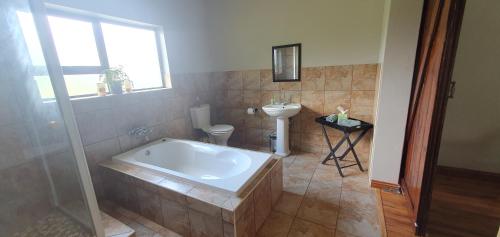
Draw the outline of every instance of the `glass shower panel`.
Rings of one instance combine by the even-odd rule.
[[[96,232],[91,216],[76,160],[63,117],[51,83],[40,41],[28,0],[16,0],[14,1],[0,1],[0,236],[95,236]]]

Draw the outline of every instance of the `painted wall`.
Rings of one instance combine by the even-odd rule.
[[[207,45],[213,64],[213,71],[222,71],[256,69],[271,69],[271,46],[293,43],[302,43],[302,62],[304,67],[377,63],[381,39],[382,20],[384,1],[376,0],[315,0],[311,1],[293,0],[276,0],[272,1],[260,0],[249,1],[239,0],[215,0],[206,5],[207,9],[210,13],[207,17],[206,27],[209,33]]]
[[[371,153],[371,162],[370,179],[396,184],[398,183],[399,177],[408,107],[419,31],[421,14],[423,1],[419,0],[410,0],[404,1],[397,0],[390,1],[389,14],[386,38],[383,55],[381,55],[383,62],[381,68],[381,76],[379,80],[376,110],[374,135]]]
[[[480,1],[467,1],[453,75],[453,79],[457,82],[455,98],[449,100],[439,156],[439,165],[470,169],[491,172],[500,173],[500,124],[498,120],[500,116],[500,101],[498,97],[500,85],[500,71],[498,65],[500,54],[500,32],[498,27],[500,23],[500,2],[495,0],[484,0]]]
[[[163,26],[164,29],[167,51],[171,72],[176,73],[198,72],[203,71],[210,71],[210,61],[206,53],[205,40],[205,29],[204,24],[205,20],[205,1],[197,0],[184,0],[180,1],[172,0],[89,0],[85,1],[77,0],[45,0],[49,3],[78,9],[131,20]]]

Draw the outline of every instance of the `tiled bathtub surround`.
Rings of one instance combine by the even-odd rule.
[[[96,171],[97,163],[108,160],[114,155],[124,152],[148,142],[145,138],[137,138],[127,135],[130,129],[142,126],[152,128],[152,133],[148,137],[149,141],[163,137],[180,138],[186,139],[193,138],[193,132],[190,118],[187,110],[196,103],[211,103],[214,97],[208,83],[209,79],[208,74],[200,74],[196,76],[185,77],[181,75],[174,76],[173,83],[174,89],[161,89],[118,95],[77,99],[73,99],[72,102],[77,122],[84,147],[87,160],[91,173],[93,183],[98,197],[102,197],[103,192],[101,179]],[[205,75],[202,79],[201,75]]]
[[[282,161],[278,158],[269,163],[251,182],[239,196],[235,196],[229,193],[169,176],[163,176],[139,167],[115,161],[106,162],[101,164],[101,170],[105,179],[107,198],[130,210],[140,214],[146,218],[183,236],[218,236],[222,237],[237,236],[253,236],[262,225],[281,195],[283,188],[283,168]]]
[[[246,108],[251,107],[259,108],[270,103],[273,96],[277,99],[283,99],[287,102],[301,103],[303,107],[300,113],[292,118],[291,133],[291,141],[292,149],[313,152],[321,152],[326,149],[319,125],[314,122],[314,118],[336,112],[336,108],[340,105],[349,110],[352,117],[372,122],[373,120],[375,91],[377,80],[378,64],[365,64],[361,65],[349,65],[302,68],[301,82],[273,82],[271,70],[256,70],[223,72],[213,73],[215,96],[215,105],[218,116],[217,122],[232,124],[236,129],[229,143],[235,145],[243,144],[264,145],[268,144],[268,135],[276,128],[275,119],[269,117],[261,111],[255,115],[246,115]],[[364,138],[360,144],[361,149],[369,150],[371,135]],[[329,135],[334,139],[339,139],[340,134],[332,131]]]

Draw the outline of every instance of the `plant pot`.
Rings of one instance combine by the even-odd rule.
[[[112,94],[123,94],[122,85],[122,81],[113,81],[109,83],[109,87]]]

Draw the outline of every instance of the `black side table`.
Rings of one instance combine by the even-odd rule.
[[[342,168],[344,168],[352,166],[357,165],[361,171],[364,171],[354,148],[355,146],[362,138],[373,126],[372,124],[359,120],[361,123],[359,126],[349,127],[338,125],[336,121],[332,123],[325,120],[326,116],[321,116],[323,117],[316,118],[315,121],[320,124],[321,124],[324,137],[329,147],[330,151],[327,157],[323,160],[322,164],[324,164],[330,160],[334,160],[339,173],[343,178]],[[343,132],[343,136],[341,140],[333,148],[326,131],[325,126],[327,126],[339,130]],[[350,152],[352,152],[355,159],[356,163],[344,166],[340,166],[339,161],[343,160],[348,154]],[[336,152],[344,142],[347,142],[349,147],[342,155],[336,156]],[[350,134],[357,131],[361,131],[358,137],[351,141]]]

